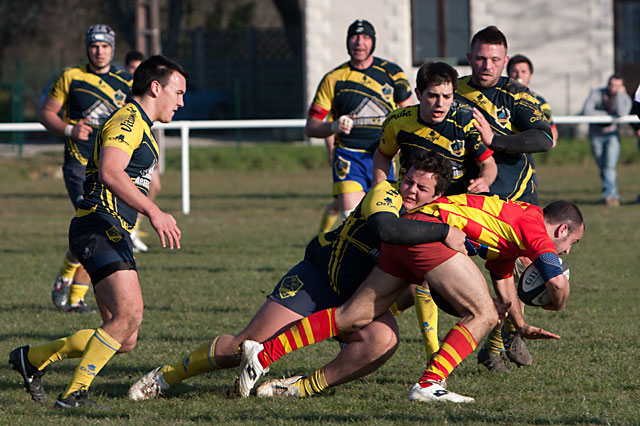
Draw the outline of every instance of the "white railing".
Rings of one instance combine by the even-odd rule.
[[[195,121],[177,121],[169,123],[154,123],[154,129],[161,129],[180,130],[181,138],[181,161],[182,183],[182,210],[185,215],[190,213],[190,186],[189,163],[189,134],[191,129],[232,129],[287,128],[303,128],[306,123],[306,119],[273,119],[269,120],[217,120]],[[637,116],[629,115],[617,118],[609,116],[554,116],[553,120],[557,124],[608,123],[614,122],[619,123],[640,123]],[[46,132],[45,128],[39,123],[0,123],[0,132]]]

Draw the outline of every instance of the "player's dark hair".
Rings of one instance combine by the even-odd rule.
[[[128,52],[125,56],[124,63],[125,66],[130,64],[131,62],[136,61],[142,61],[146,58],[145,57],[141,52],[136,50],[133,50]]]
[[[437,175],[437,181],[435,191],[437,193],[443,193],[451,182],[453,176],[453,172],[451,162],[437,152],[428,150],[421,150],[411,155],[410,160],[409,158],[410,167],[420,171],[429,172]]]
[[[458,72],[451,66],[443,62],[429,62],[422,65],[417,72],[416,85],[417,90],[421,93],[430,85],[439,85],[447,83],[451,83],[454,91],[457,90],[458,84]]]
[[[554,225],[564,223],[566,223],[570,232],[582,225],[586,226],[581,211],[575,203],[567,201],[555,201],[546,206],[543,210],[545,221]]]
[[[519,63],[525,63],[528,65],[530,73],[533,74],[534,70],[534,68],[531,61],[526,56],[519,54],[517,54],[510,58],[507,65],[507,73],[509,74],[514,66]]]
[[[158,81],[164,88],[169,79],[174,72],[178,72],[187,80],[188,74],[181,65],[171,59],[161,55],[155,55],[143,61],[138,67],[134,73],[134,79],[131,92],[133,96],[140,96],[144,95],[151,85],[152,81]]]
[[[507,51],[507,42],[506,38],[502,32],[495,26],[491,25],[477,32],[473,37],[470,46],[472,50],[474,46],[477,42],[478,43],[497,45],[503,45]]]

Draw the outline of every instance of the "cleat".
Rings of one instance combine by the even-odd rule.
[[[66,312],[85,313],[96,313],[96,310],[88,306],[85,301],[81,299],[77,302],[66,307]]]
[[[27,355],[29,346],[24,346],[15,349],[10,353],[9,364],[13,365],[13,369],[20,373],[23,379],[24,385],[26,392],[30,394],[32,399],[36,402],[41,403],[46,403],[46,395],[40,378],[46,373],[46,368],[42,370],[39,370],[28,361]]]
[[[134,253],[146,252],[148,251],[148,247],[141,239],[141,234],[138,230],[133,230],[130,235],[131,240],[133,244],[133,249]]]
[[[448,391],[443,387],[439,381],[427,381],[429,385],[423,388],[417,382],[410,391],[409,401],[432,402],[436,401],[441,402],[466,403],[471,403],[476,402],[474,398],[461,395]]]
[[[164,380],[162,374],[158,371],[163,367],[160,366],[143,376],[130,387],[128,394],[129,399],[136,401],[152,399],[157,397],[170,388],[170,385]]]
[[[107,410],[111,409],[108,406],[100,404],[88,398],[88,390],[80,390],[72,393],[68,398],[62,399],[62,394],[59,395],[54,405],[54,408],[63,409],[75,408],[82,407],[89,407],[103,409]]]
[[[478,363],[483,365],[490,371],[496,373],[509,373],[511,370],[511,368],[504,352],[496,353],[489,351],[483,346],[478,353]]]
[[[72,282],[72,279],[65,278],[58,274],[53,287],[51,294],[52,299],[53,303],[57,308],[61,309],[65,309],[68,299]]]
[[[263,368],[260,363],[257,356],[259,352],[263,349],[263,345],[257,342],[250,340],[246,340],[240,345],[241,357],[241,366],[238,378],[236,379],[235,386],[235,392],[244,398],[249,396],[250,392],[253,388],[258,380],[270,370],[267,368]]]
[[[528,366],[532,365],[532,357],[526,345],[525,339],[520,336],[516,331],[511,333],[507,334],[503,341],[505,348],[505,352],[509,360],[519,366]]]
[[[300,397],[300,389],[296,386],[291,386],[306,376],[297,375],[288,378],[278,379],[272,379],[265,382],[256,389],[256,395],[259,397],[271,397],[281,395],[281,396]]]

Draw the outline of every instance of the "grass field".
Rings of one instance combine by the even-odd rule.
[[[172,389],[164,398],[135,404],[125,398],[128,387],[136,378],[162,363],[176,362],[196,347],[221,333],[241,330],[282,275],[303,256],[304,247],[317,228],[323,206],[329,202],[330,182],[322,148],[278,146],[200,149],[193,151],[191,183],[192,200],[190,216],[180,214],[180,174],[175,168],[178,152],[170,151],[158,205],[175,215],[183,232],[182,251],[162,250],[153,236],[147,237],[151,251],[137,256],[145,301],[145,318],[136,350],[112,359],[94,382],[92,396],[113,409],[109,411],[58,412],[51,409],[54,398],[63,391],[77,363],[67,359],[52,366],[44,379],[50,401],[45,407],[34,404],[23,390],[20,378],[6,362],[10,350],[24,344],[40,344],[83,328],[95,328],[101,323],[97,315],[71,315],[54,310],[49,291],[66,248],[66,233],[72,210],[56,167],[61,162],[59,155],[43,155],[25,160],[0,160],[0,353],[0,424],[175,424],[302,424],[607,425],[640,425],[640,316],[637,269],[640,262],[640,206],[632,202],[640,191],[640,163],[633,148],[618,171],[623,206],[609,209],[599,204],[599,179],[595,166],[584,155],[571,157],[561,150],[537,161],[541,204],[557,199],[570,199],[580,204],[588,224],[583,239],[566,258],[571,268],[572,293],[566,310],[558,313],[531,308],[525,311],[529,322],[562,335],[558,342],[529,342],[535,365],[503,375],[492,375],[476,363],[475,352],[450,376],[449,389],[475,397],[478,403],[466,406],[409,403],[407,393],[424,368],[423,351],[413,309],[398,317],[402,342],[396,354],[378,371],[365,378],[336,388],[324,396],[301,400],[249,398],[243,401],[226,396],[237,372],[230,370],[194,377]],[[294,353],[272,366],[268,378],[311,372],[337,354],[338,344],[328,341]],[[442,314],[440,329],[442,338],[455,319]],[[151,232],[147,221],[142,228]]]

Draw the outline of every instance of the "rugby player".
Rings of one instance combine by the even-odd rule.
[[[398,106],[407,106],[413,104],[409,84],[403,71],[398,65],[372,55],[375,49],[376,37],[373,25],[368,21],[360,19],[355,21],[347,28],[347,50],[351,60],[340,65],[325,75],[318,86],[314,99],[309,109],[305,131],[306,136],[322,138],[335,134],[335,146],[332,169],[333,175],[333,196],[338,197],[343,221],[357,205],[371,187],[371,171],[373,155],[380,139],[382,124],[386,116]],[[330,120],[323,121],[329,114]]]
[[[50,132],[56,135],[65,137],[65,151],[63,167],[63,176],[68,194],[75,209],[82,198],[85,178],[85,169],[96,139],[97,130],[113,112],[122,107],[130,94],[132,79],[127,72],[115,68],[112,63],[115,47],[115,33],[108,25],[92,25],[85,34],[85,41],[88,63],[65,69],[57,78],[51,88],[48,95],[38,109],[38,120]],[[90,278],[75,256],[69,250],[65,256],[52,290],[52,299],[55,306],[70,312],[95,312],[85,304],[84,298],[90,284]],[[63,111],[62,118],[58,114]]]
[[[399,218],[401,211],[419,206],[434,200],[447,186],[451,178],[451,168],[449,162],[437,153],[423,152],[413,159],[413,166],[399,185],[384,181],[370,191],[342,225],[332,232],[315,237],[307,246],[304,260],[292,268],[280,281],[245,329],[235,336],[223,334],[204,344],[176,363],[158,367],[144,376],[131,386],[129,393],[131,399],[140,400],[153,398],[186,378],[214,370],[240,366],[238,347],[245,339],[264,341],[280,333],[302,318],[315,312],[340,305],[349,298],[376,264],[381,241],[409,244],[428,241],[442,241],[458,250],[465,250],[463,232],[444,224],[428,224]],[[397,343],[397,325],[392,315],[388,312],[357,332],[338,336],[346,344],[334,362],[309,379],[300,381],[300,393],[307,395],[320,391],[328,385],[335,385],[359,377],[377,369],[395,350]]]
[[[69,336],[38,346],[22,346],[11,351],[9,362],[23,377],[25,388],[35,401],[42,403],[47,401],[41,378],[49,364],[67,358],[80,358],[68,387],[57,398],[54,407],[63,408],[100,405],[88,398],[88,390],[95,377],[116,352],[123,353],[134,349],[137,340],[138,328],[143,318],[143,300],[129,233],[133,229],[139,211],[146,215],[160,238],[163,247],[180,248],[181,232],[172,216],[162,211],[147,197],[151,177],[158,161],[158,146],[151,130],[154,121],[170,122],[176,110],[183,105],[187,74],[179,64],[162,56],[153,56],[142,63],[136,71],[130,102],[113,114],[97,132],[96,142],[88,164],[83,196],[69,230],[70,251],[75,254],[90,275],[103,323],[96,329],[82,329]]]
[[[474,107],[474,115],[478,123],[477,129],[483,136],[483,141],[494,152],[493,157],[497,165],[498,176],[490,187],[490,193],[506,198],[537,204],[537,197],[534,166],[531,153],[547,151],[554,145],[550,126],[535,95],[524,85],[501,75],[509,59],[507,55],[507,41],[503,33],[495,26],[489,26],[476,33],[472,38],[467,58],[473,73],[469,76],[461,77],[455,95],[456,101]],[[510,317],[504,323],[506,335],[504,344],[499,328],[494,331],[478,353],[478,362],[494,372],[506,372],[510,371],[509,361],[522,365],[531,365],[532,358],[523,339],[515,331]],[[416,292],[416,314],[420,324],[437,322],[437,308],[426,292]],[[432,346],[437,337],[432,330],[426,329],[431,335],[425,341],[425,347]],[[427,349],[427,360],[432,355],[431,350]]]
[[[242,396],[247,396],[259,378],[268,371],[269,366],[287,353],[334,336],[360,330],[379,318],[389,315],[389,307],[406,290],[408,283],[426,281],[440,307],[461,319],[447,334],[440,349],[431,360],[427,369],[411,390],[409,398],[413,401],[447,401],[459,403],[474,402],[473,398],[456,394],[445,389],[444,382],[454,368],[476,348],[477,344],[498,322],[499,317],[482,274],[469,257],[448,248],[440,242],[408,246],[383,243],[379,263],[350,299],[339,307],[317,312],[298,322],[283,333],[263,343],[248,341],[241,343],[242,363],[236,388]],[[573,245],[582,238],[585,223],[577,206],[571,202],[560,201],[552,203],[543,210],[532,204],[501,199],[497,196],[462,194],[441,198],[410,213],[407,217],[417,220],[448,224],[465,232],[469,250],[487,258],[486,267],[491,273],[500,297],[509,305],[508,311],[521,335],[532,339],[559,339],[557,335],[526,323],[519,309],[513,281],[513,271],[516,258],[525,255],[532,259],[544,278],[551,301],[545,308],[555,310],[563,309],[569,295],[569,282],[562,272],[558,253],[568,253]],[[297,383],[303,378],[272,379],[256,390],[259,396],[283,395],[302,396]],[[312,377],[321,376],[322,369],[315,372]]]
[[[534,71],[533,65],[529,58],[518,53],[510,58],[507,64],[507,75],[511,78],[528,87]],[[540,103],[541,109],[550,125],[552,134],[553,142],[552,148],[556,146],[558,137],[558,132],[557,127],[553,121],[552,111],[550,106],[544,98],[536,92],[532,92],[532,93]]]

